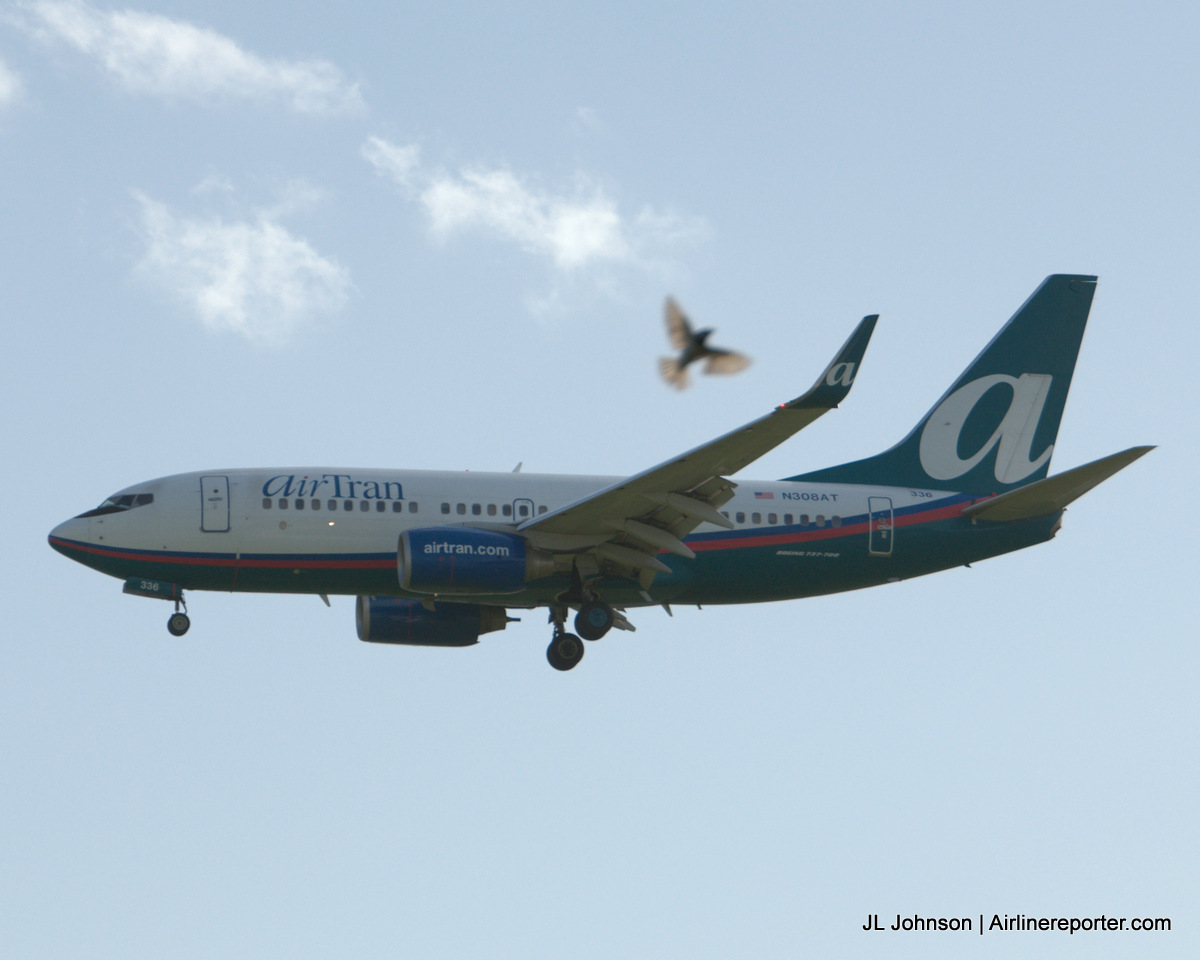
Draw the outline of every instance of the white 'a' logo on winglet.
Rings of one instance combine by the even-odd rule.
[[[1003,374],[988,375],[965,384],[942,401],[928,418],[920,439],[919,452],[921,464],[927,474],[936,480],[953,480],[969,472],[998,444],[995,472],[996,480],[1005,485],[1020,482],[1044,465],[1053,453],[1052,443],[1035,460],[1031,459],[1031,448],[1053,377],[1049,375],[1025,373],[1018,378]],[[973,456],[964,460],[957,455],[960,434],[968,417],[982,397],[992,388],[1001,384],[1011,387],[1013,395],[1007,412],[992,435]]]
[[[853,384],[855,373],[856,364],[852,362],[839,362],[830,367],[825,378],[825,382],[828,386],[835,387],[839,385],[849,388]]]

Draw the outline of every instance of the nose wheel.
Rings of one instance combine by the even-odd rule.
[[[190,627],[190,619],[186,612],[186,604],[183,600],[181,590],[179,596],[175,601],[175,612],[168,618],[167,629],[172,636],[180,637],[187,633]]]

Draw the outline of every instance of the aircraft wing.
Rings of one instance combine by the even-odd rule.
[[[521,524],[518,529],[534,546],[553,551],[593,551],[598,559],[625,571],[649,572],[669,569],[654,557],[661,548],[691,558],[693,552],[681,542],[682,537],[705,521],[728,528],[734,526],[716,509],[732,497],[735,484],[724,478],[748,465],[838,405],[849,392],[878,318],[875,314],[864,318],[812,388],[806,393],[738,429],[571,504]]]

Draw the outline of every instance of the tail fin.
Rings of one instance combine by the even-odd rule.
[[[788,478],[798,480],[949,488],[972,493],[1002,493],[1046,477],[1095,288],[1095,276],[1053,275],[1046,279],[909,435],[893,448],[873,457]]]

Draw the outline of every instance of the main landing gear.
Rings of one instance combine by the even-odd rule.
[[[555,605],[550,608],[550,617],[554,627],[553,637],[547,651],[547,659],[551,666],[560,671],[572,670],[582,659],[584,652],[584,646],[579,637],[566,631],[565,622],[569,607],[563,605]]]
[[[597,598],[584,603],[580,608],[575,619],[575,627],[581,637],[586,640],[593,641],[601,638],[613,627],[615,620],[615,615],[612,607]]]
[[[582,603],[575,618],[574,625],[578,635],[566,632],[565,621],[569,609],[565,604],[551,607],[551,619],[554,625],[553,638],[547,650],[547,659],[554,668],[561,671],[573,669],[582,659],[585,645],[579,639],[590,641],[601,639],[614,625],[617,616],[612,607],[598,598],[594,597]]]
[[[547,658],[551,666],[560,671],[567,671],[573,669],[582,659],[584,652],[584,646],[578,636],[556,629],[554,636],[547,650]]]

